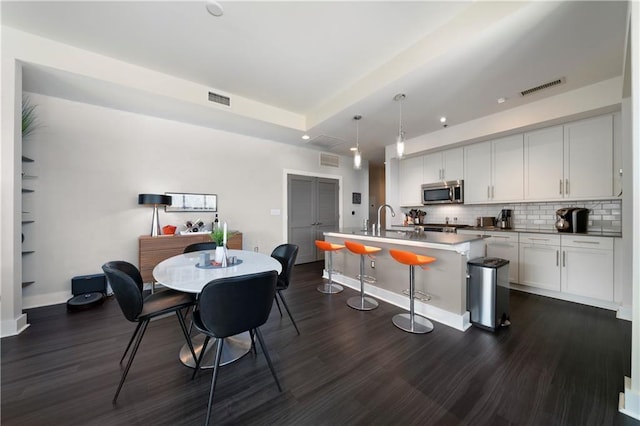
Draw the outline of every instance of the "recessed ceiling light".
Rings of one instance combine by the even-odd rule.
[[[310,136],[306,134],[305,133],[302,137],[303,140],[309,140],[310,138]]]
[[[506,102],[507,98],[503,97],[499,98],[498,97],[497,102],[498,104],[502,104],[502,103]]]
[[[447,120],[447,118],[443,116],[440,118],[440,122],[443,123],[445,123]]]
[[[209,13],[214,16],[218,17],[222,16],[224,12],[221,4],[218,2],[214,0],[207,0],[206,3],[206,8]]]

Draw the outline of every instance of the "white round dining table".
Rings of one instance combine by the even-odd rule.
[[[198,294],[202,291],[205,285],[214,280],[275,270],[280,273],[282,269],[280,262],[270,256],[256,252],[240,250],[227,250],[227,258],[236,258],[236,264],[220,267],[208,265],[200,265],[201,254],[208,253],[212,260],[215,256],[215,250],[208,250],[180,254],[164,260],[156,265],[153,271],[153,276],[156,282],[168,288],[179,291]],[[238,359],[251,350],[251,339],[249,333],[245,332],[238,335],[226,338],[223,347],[221,365],[225,365]],[[213,368],[216,345],[210,344],[207,348],[201,364],[201,368]],[[185,343],[180,352],[180,360],[187,366],[194,368],[195,364],[189,348]],[[198,357],[200,355],[205,335],[199,334],[192,338],[194,349]]]

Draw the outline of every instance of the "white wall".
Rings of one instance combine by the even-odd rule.
[[[243,232],[244,246],[268,254],[286,235],[283,215],[271,216],[271,209],[285,211],[286,195],[283,191],[284,170],[298,170],[306,173],[342,177],[343,226],[359,226],[368,213],[366,197],[360,206],[351,205],[351,192],[368,193],[368,171],[353,171],[350,157],[341,157],[340,169],[319,166],[319,152],[267,140],[249,137],[197,126],[29,93],[42,125],[24,147],[35,160],[36,190],[33,209],[36,221],[27,241],[36,252],[27,261],[33,269],[36,283],[24,288],[24,308],[62,302],[70,297],[70,280],[73,276],[100,272],[103,262],[119,259],[138,264],[138,236],[150,233],[151,207],[137,205],[137,193],[189,192],[218,194],[219,218],[228,222],[229,227]],[[213,222],[214,214],[168,213],[160,210],[160,224],[182,225],[186,220],[201,219],[206,222]]]

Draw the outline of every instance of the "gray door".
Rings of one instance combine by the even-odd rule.
[[[324,253],[316,248],[315,239],[323,239],[323,232],[337,230],[339,222],[338,201],[339,180],[296,175],[288,175],[288,242],[299,245],[299,250],[296,263],[307,263],[323,259]]]

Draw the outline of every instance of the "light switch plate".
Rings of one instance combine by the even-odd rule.
[[[279,216],[281,214],[281,210],[279,209],[271,209],[270,212],[271,215],[274,216]]]

